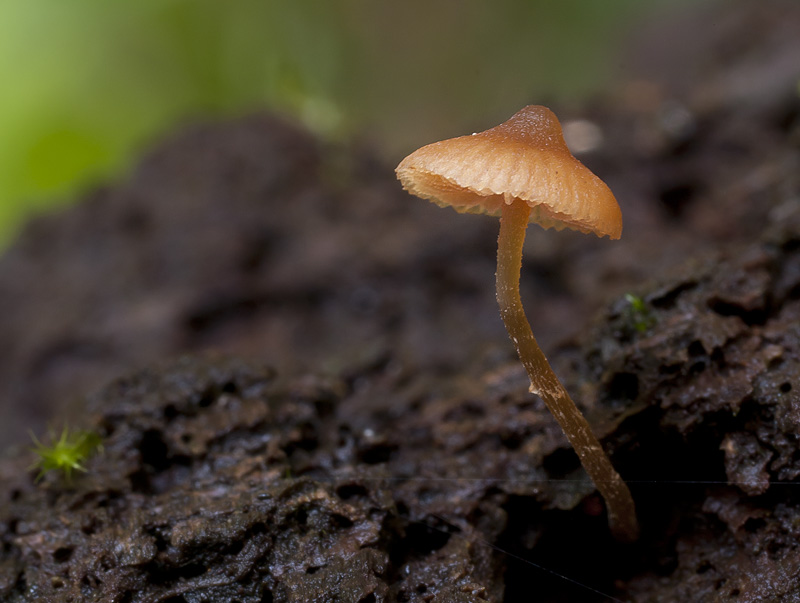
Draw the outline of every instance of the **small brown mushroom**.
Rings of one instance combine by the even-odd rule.
[[[527,106],[501,125],[486,131],[430,144],[409,155],[397,166],[396,173],[404,188],[415,195],[462,212],[485,213],[500,216],[496,280],[497,296],[502,318],[531,382],[530,391],[540,396],[556,419],[606,502],[610,528],[616,538],[625,541],[636,541],[639,531],[634,505],[629,489],[614,469],[588,424],[553,371],[536,341],[524,312],[519,292],[522,249],[528,223],[534,222],[546,228],[568,228],[618,240],[622,227],[621,211],[611,190],[571,154],[564,140],[559,120],[547,107]]]

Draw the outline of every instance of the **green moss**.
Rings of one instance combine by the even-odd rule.
[[[35,480],[40,481],[49,471],[56,471],[61,473],[66,482],[71,482],[73,471],[86,471],[83,465],[84,461],[101,448],[102,438],[94,432],[84,430],[71,433],[66,425],[58,438],[52,430],[49,434],[50,445],[45,445],[31,432],[31,436],[35,445],[31,450],[39,457],[30,469],[40,469]]]
[[[631,294],[625,294],[625,299],[629,305],[626,312],[626,317],[633,328],[640,333],[645,332],[656,324],[656,320],[652,313],[650,308],[642,298]]]

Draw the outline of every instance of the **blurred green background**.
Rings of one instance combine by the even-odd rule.
[[[265,107],[290,113],[324,137],[367,136],[392,156],[443,136],[461,133],[466,124],[489,124],[504,119],[523,104],[580,98],[603,88],[623,59],[618,53],[631,23],[667,0],[646,3],[635,0],[407,0],[398,3],[370,0],[143,0],[110,2],[106,0],[0,0],[0,247],[31,212],[68,201],[88,186],[121,175],[146,145],[180,124],[199,119],[221,118]]]

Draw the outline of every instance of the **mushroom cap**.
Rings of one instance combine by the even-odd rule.
[[[486,131],[433,143],[418,149],[403,160],[396,169],[397,176],[406,190],[415,195],[432,201],[441,206],[452,206],[459,212],[482,213],[500,216],[502,204],[522,200],[531,207],[529,223],[536,223],[545,228],[567,228],[617,239],[621,236],[622,220],[619,205],[607,185],[572,155],[564,140],[560,123],[547,107],[530,105],[522,109],[507,121]]]

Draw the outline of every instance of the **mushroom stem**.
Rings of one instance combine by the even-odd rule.
[[[629,489],[613,467],[585,418],[578,409],[555,374],[535,339],[523,309],[519,289],[523,246],[531,208],[526,203],[518,201],[503,203],[498,242],[498,254],[496,280],[497,297],[502,319],[531,381],[530,391],[540,396],[559,424],[570,443],[578,455],[583,466],[606,502],[610,529],[615,538],[621,541],[632,542],[638,538],[639,530],[634,504]]]

